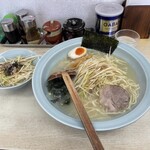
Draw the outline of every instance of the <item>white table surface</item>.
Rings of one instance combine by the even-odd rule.
[[[33,94],[31,84],[17,91],[10,92],[6,91],[0,91],[0,149],[17,150],[92,150],[92,147],[86,134],[85,131],[80,130],[69,127],[62,124],[58,122],[45,113],[41,107],[38,104]],[[144,116],[137,121],[130,125],[123,128],[111,131],[103,132],[97,132],[106,150],[150,150],[150,110]],[[143,39],[139,41],[137,48],[150,60],[150,39]],[[40,54],[44,54],[50,48],[27,48],[34,51]],[[9,47],[0,46],[0,53],[8,50],[13,48]]]

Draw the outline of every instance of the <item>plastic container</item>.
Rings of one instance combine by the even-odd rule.
[[[123,6],[117,3],[103,2],[98,4],[97,4],[95,8],[96,16],[97,16],[96,25],[96,32],[102,34],[106,35],[112,37],[110,36],[114,36],[114,35],[119,28],[121,17],[121,16],[123,12]]]
[[[127,44],[134,47],[137,45],[139,38],[140,40],[140,36],[136,31],[129,29],[121,29],[123,30],[119,30],[119,31],[115,33],[115,39],[116,39],[120,42]]]

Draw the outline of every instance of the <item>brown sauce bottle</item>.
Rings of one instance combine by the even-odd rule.
[[[29,15],[24,17],[23,16],[22,20],[24,28],[25,33],[26,35],[26,39],[28,44],[38,44],[40,39],[40,33],[38,31],[36,24],[35,17],[31,15]]]

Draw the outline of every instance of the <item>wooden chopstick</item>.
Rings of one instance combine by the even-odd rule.
[[[62,72],[62,76],[65,83],[70,94],[75,106],[80,118],[82,122],[89,139],[91,143],[94,150],[104,150],[103,146],[98,137],[94,128],[86,111],[81,101],[80,100],[80,99],[77,92],[71,79],[68,73],[66,72]]]

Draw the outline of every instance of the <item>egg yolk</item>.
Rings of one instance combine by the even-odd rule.
[[[84,51],[84,48],[77,48],[75,52],[76,55],[80,55],[84,53],[85,49]]]

